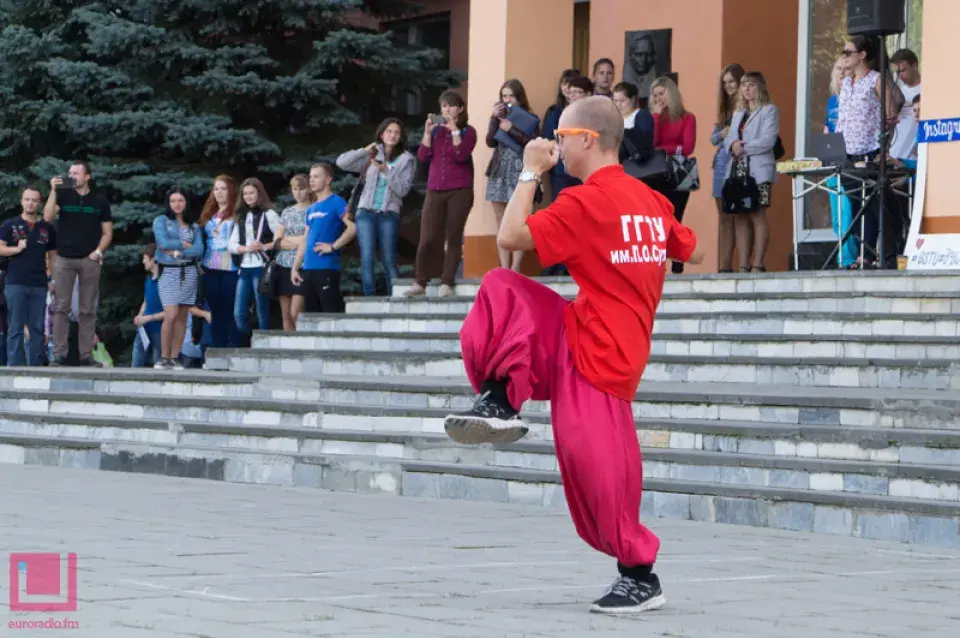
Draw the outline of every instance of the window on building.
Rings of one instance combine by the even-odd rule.
[[[831,94],[830,82],[833,66],[840,57],[847,38],[847,0],[801,0],[801,8],[805,3],[808,7],[808,32],[800,36],[808,41],[807,72],[808,84],[798,97],[798,108],[805,102],[806,124],[801,142],[798,146],[798,155],[804,156],[811,137],[822,133],[826,122],[827,104]],[[832,232],[832,219],[829,199],[825,193],[818,191],[807,195],[802,216],[802,228],[798,229],[800,241],[818,241],[827,239]],[[905,34],[887,37],[887,49],[890,54],[901,48],[911,48],[922,60],[921,47],[921,33],[923,0],[905,0],[906,26]]]
[[[399,21],[384,23],[383,28],[394,33],[395,37],[404,44],[433,48],[443,52],[443,58],[437,66],[443,69],[450,69],[451,39],[451,13],[445,12]],[[394,88],[391,98],[391,110],[408,116],[425,116],[432,108],[434,111],[442,89],[423,89],[407,90]]]
[[[589,2],[579,0],[574,6],[573,58],[572,63],[572,68],[580,69],[584,75],[590,76],[592,72],[592,65],[589,59],[589,44],[590,14],[591,6]]]

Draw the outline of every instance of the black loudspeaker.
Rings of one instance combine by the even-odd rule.
[[[905,22],[905,0],[847,0],[847,33],[852,36],[856,35],[865,36],[883,36],[903,33],[906,27]]]

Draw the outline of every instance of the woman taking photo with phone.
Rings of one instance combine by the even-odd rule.
[[[467,123],[468,117],[465,103],[461,95],[449,89],[440,96],[441,116],[433,115],[428,117],[418,153],[419,161],[429,163],[426,199],[422,209],[420,237],[416,259],[416,282],[406,293],[409,298],[426,295],[426,286],[443,253],[441,282],[439,297],[453,296],[454,279],[461,259],[464,227],[473,203],[473,168],[472,153],[478,140],[476,130]]]
[[[161,359],[154,367],[169,369],[183,369],[178,359],[186,330],[188,309],[197,304],[197,297],[199,273],[198,264],[204,253],[203,235],[199,225],[187,219],[188,195],[182,188],[173,188],[168,195],[168,208],[165,214],[156,218],[152,227],[157,247],[155,258],[160,270],[158,282],[159,295],[163,309],[163,321],[161,329]]]
[[[379,126],[376,135],[376,141],[363,148],[343,153],[337,160],[337,166],[343,170],[361,174],[363,185],[355,213],[355,221],[361,257],[361,277],[364,296],[376,295],[375,269],[378,243],[386,276],[386,294],[390,296],[393,282],[397,277],[397,247],[403,198],[408,194],[414,180],[415,164],[412,154],[405,150],[406,131],[402,122],[396,118],[386,118]]]
[[[524,146],[539,135],[539,120],[533,131],[525,132],[511,122],[508,116],[511,110],[518,106],[528,113],[532,112],[524,88],[519,80],[513,79],[503,83],[500,92],[500,99],[493,107],[485,142],[494,151],[486,170],[487,181],[486,198],[491,204],[495,212],[498,230],[502,222],[506,207],[518,182],[523,162],[522,156]],[[523,251],[512,252],[498,247],[500,266],[519,272],[523,257]],[[508,140],[503,140],[503,134],[509,136]]]

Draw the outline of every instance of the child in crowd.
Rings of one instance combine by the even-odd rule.
[[[134,343],[132,367],[137,368],[152,365],[156,368],[162,368],[161,355],[161,329],[164,312],[159,295],[158,281],[159,277],[159,268],[155,260],[156,250],[156,244],[149,244],[142,249],[142,264],[147,273],[144,285],[144,300],[137,315],[133,320],[134,325],[138,328]],[[145,337],[148,343],[143,343]]]
[[[212,332],[211,327],[212,315],[207,304],[204,302],[189,309],[191,319],[182,344],[180,361],[185,369],[199,369],[203,367],[205,360],[205,351],[212,341]]]

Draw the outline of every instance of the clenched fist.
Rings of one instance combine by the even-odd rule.
[[[539,138],[528,143],[524,149],[524,166],[525,170],[531,170],[541,174],[548,171],[556,165],[560,159],[560,153],[559,146],[556,142],[543,138]]]

